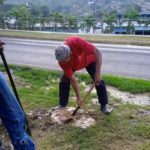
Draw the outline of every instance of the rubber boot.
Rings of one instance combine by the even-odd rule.
[[[107,103],[108,105],[108,99],[107,90],[105,84],[105,83],[102,79],[100,83],[97,87],[96,85],[96,88],[98,97],[99,101],[99,102],[101,105],[101,106],[100,110],[105,114],[110,114],[111,112],[110,108],[109,110]]]
[[[100,83],[97,87],[96,85],[96,88],[98,97],[99,101],[99,102],[101,105],[105,105],[108,104],[108,97],[106,88],[105,83],[102,79]]]

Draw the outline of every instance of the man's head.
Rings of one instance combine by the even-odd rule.
[[[63,44],[63,45],[58,46],[55,50],[55,56],[58,61],[65,61],[70,57],[71,51],[69,47],[69,46]]]

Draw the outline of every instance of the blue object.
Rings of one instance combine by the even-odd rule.
[[[15,150],[35,150],[35,146],[32,140],[28,134],[26,132],[26,122],[24,113],[21,108],[17,100],[4,77],[2,73],[0,71],[0,116],[8,132]]]

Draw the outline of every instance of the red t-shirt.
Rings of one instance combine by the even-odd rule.
[[[72,36],[68,38],[67,38],[64,43],[65,44],[69,46],[72,52],[71,57],[71,58],[67,63],[63,63],[59,62],[59,64],[63,70],[66,76],[69,78],[73,75],[74,71],[76,71],[87,67],[91,62],[95,62],[96,61],[96,57],[94,52],[95,48],[95,46],[81,38],[76,36]]]

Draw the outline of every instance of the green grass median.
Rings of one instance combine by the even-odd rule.
[[[53,106],[57,104],[58,100],[58,89],[59,79],[61,75],[61,71],[53,71],[45,70],[34,68],[17,66],[11,65],[11,69],[13,70],[13,74],[17,77],[17,84],[19,87],[18,89],[20,94],[23,98],[24,99],[28,99],[29,96],[31,100],[32,98],[31,105],[29,106],[33,107],[37,105],[37,107],[40,106],[44,106],[42,107],[48,106],[49,108],[50,102],[49,104],[49,99],[53,99],[53,101],[51,101],[51,105]],[[139,79],[122,77],[118,76],[108,75],[103,75],[103,79],[105,80],[106,84],[115,87],[121,91],[124,91],[136,94],[141,93],[150,93],[150,81],[148,80]],[[87,85],[89,85],[92,81],[87,73],[79,73],[76,75],[79,81],[82,92],[83,92],[84,88],[83,88],[81,83],[83,82]],[[5,70],[3,66],[4,65],[0,65],[1,70]],[[73,95],[73,92],[71,92],[71,95]]]
[[[61,40],[61,41],[68,37],[68,36],[73,35],[77,35],[84,38],[85,39],[91,42],[101,43],[112,44],[124,44],[137,45],[146,46],[150,46],[150,36],[145,36],[127,35],[107,35],[101,34],[101,35],[83,34],[76,34],[58,33],[50,33],[38,32],[22,31],[4,30],[0,30],[0,37],[5,37],[22,38],[38,39],[41,40]]]

